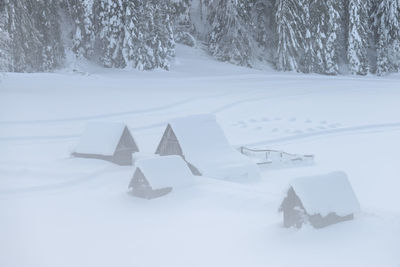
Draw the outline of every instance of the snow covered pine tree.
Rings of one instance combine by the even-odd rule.
[[[168,69],[170,60],[175,54],[175,41],[192,46],[196,43],[195,37],[206,42],[208,52],[217,59],[244,66],[253,66],[256,60],[266,60],[272,62],[278,70],[335,75],[347,68],[341,68],[345,63],[352,74],[364,75],[371,71],[380,75],[400,71],[400,0],[192,0],[79,0],[1,0],[0,5],[0,69],[18,72],[50,71],[61,66],[64,62],[64,44],[75,53],[78,58],[86,58],[97,62],[106,67],[121,68],[129,67],[145,70],[160,68]],[[62,37],[72,38],[64,43],[60,33],[71,29],[70,34]],[[60,21],[61,17],[72,24],[61,29]]]
[[[275,8],[276,42],[276,50],[275,65],[278,70],[291,71],[293,70],[306,73],[313,72],[333,75],[339,73],[338,60],[338,51],[340,46],[338,36],[341,25],[341,19],[339,13],[341,6],[341,1],[331,0],[277,0]]]
[[[126,63],[128,67],[134,68],[138,67],[138,63],[142,61],[142,51],[140,51],[140,41],[141,34],[139,31],[139,27],[140,20],[139,16],[141,12],[143,12],[140,0],[133,0],[126,3],[125,16],[124,32],[123,51],[123,56]]]
[[[270,48],[274,47],[274,23],[275,25],[274,16],[274,0],[255,0],[253,5],[251,17],[252,17],[252,25],[254,34],[254,39],[258,46],[259,50],[255,55],[260,62],[266,60],[273,63],[274,55],[274,50]]]
[[[278,70],[287,71],[301,71],[301,66],[302,56],[305,55],[305,39],[307,35],[307,24],[308,0],[277,0],[275,6],[276,42],[276,50],[274,63]]]
[[[122,68],[126,66],[125,62],[122,55],[122,45],[124,36],[123,25],[123,16],[124,16],[122,0],[99,0],[95,1],[94,8],[96,12],[95,16],[97,19],[96,24],[99,34],[98,41],[99,45],[99,49],[98,53],[100,56],[99,60],[102,65],[109,68],[113,67]]]
[[[12,70],[11,59],[11,40],[7,30],[6,29],[6,24],[8,20],[8,18],[6,15],[5,9],[6,7],[6,3],[8,3],[8,0],[3,1],[5,2],[0,2],[0,72],[3,71],[10,71]]]
[[[5,0],[5,8],[2,16],[7,17],[4,29],[6,30],[11,41],[11,60],[9,70],[17,72],[48,71],[53,69],[61,65],[64,58],[64,49],[62,45],[59,25],[58,10],[58,2],[54,0]]]
[[[312,61],[313,67],[312,65],[313,72],[322,74],[335,75],[339,73],[338,60],[338,48],[339,50],[338,36],[340,27],[341,19],[339,15],[340,1],[334,0],[312,0],[311,4],[309,8],[310,12],[310,27],[313,59]]]
[[[135,0],[128,3],[125,14],[125,37],[123,45],[124,49],[124,56],[127,65],[142,70],[149,70],[159,68],[168,69],[170,60],[175,54],[175,45],[173,35],[172,25],[168,10],[164,3],[156,0]]]
[[[142,40],[142,44],[145,44],[147,48],[147,60],[143,62],[144,69],[153,69],[158,68],[169,69],[169,63],[171,58],[175,56],[175,44],[171,19],[169,11],[170,11],[169,7],[163,1],[155,0],[142,0],[144,2],[144,9],[147,20],[147,25],[141,24],[144,30],[143,33],[144,40]]]
[[[197,43],[193,35],[196,31],[191,17],[191,8],[192,0],[175,0],[170,4],[171,12],[171,18],[173,21],[173,29],[175,42],[179,43],[193,47]]]
[[[348,44],[347,55],[349,64],[349,68],[352,74],[363,75],[367,75],[369,67],[367,54],[368,52],[368,40],[369,32],[368,23],[369,19],[368,12],[368,6],[365,0],[349,0],[348,13],[349,11],[348,28]]]
[[[310,16],[310,4],[309,0],[305,0],[302,4],[303,16],[303,21],[305,29],[305,31],[303,39],[304,51],[302,56],[300,60],[300,67],[302,72],[307,73],[311,73],[315,72],[315,60],[316,56],[313,49],[314,36],[312,36],[312,32],[313,28],[311,24],[312,22]]]
[[[82,58],[93,59],[94,53],[95,37],[96,33],[95,32],[93,10],[93,0],[65,0],[66,4],[67,13],[72,20],[74,28],[72,34],[73,41],[72,50],[78,58]]]
[[[338,62],[339,56],[338,54],[339,48],[338,38],[340,29],[342,26],[341,24],[340,11],[342,7],[341,4],[341,0],[325,0],[327,7],[326,9],[327,11],[326,39],[324,46],[325,62],[325,69],[322,73],[332,75],[337,75],[339,72]]]
[[[399,71],[400,61],[400,9],[398,0],[379,0],[373,15],[376,35],[377,63],[376,71],[377,75],[383,75],[389,72],[395,72]]]
[[[41,71],[49,71],[61,66],[65,57],[64,52],[64,48],[61,39],[61,31],[59,21],[58,8],[59,8],[57,0],[36,0],[33,9],[34,18],[35,26],[38,31],[41,44],[40,47],[42,51],[41,51],[39,66],[36,68]]]
[[[212,1],[209,8],[208,19],[211,28],[208,34],[208,47],[210,54],[219,60],[225,61],[244,66],[250,66],[253,59],[253,53],[255,46],[251,30],[252,28],[251,11],[254,1],[250,0],[222,0],[218,1]]]
[[[30,72],[38,69],[40,60],[41,50],[41,44],[39,36],[40,36],[30,16],[30,12],[32,9],[32,3],[24,0],[7,0],[5,11],[5,15],[8,19],[8,23],[6,25],[11,42],[12,51],[11,56],[12,60],[11,65],[12,67],[11,71],[18,72],[23,72],[25,71]]]

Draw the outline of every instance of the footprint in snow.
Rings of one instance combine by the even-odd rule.
[[[319,126],[318,128],[324,130],[327,128],[323,126]]]
[[[253,129],[259,131],[263,129],[264,128],[260,126]]]
[[[279,117],[276,117],[274,120],[278,121],[283,120]]]
[[[327,121],[325,120],[319,122],[322,124],[327,124]]]
[[[293,117],[288,120],[291,122],[295,122],[297,119],[294,117]]]
[[[250,122],[253,123],[254,123],[258,121],[255,119],[250,119]]]
[[[272,128],[272,132],[278,132],[280,130],[278,128],[274,128],[273,130]]]
[[[265,117],[264,118],[263,116],[262,121],[269,121],[269,118]]]
[[[305,123],[311,123],[313,122],[309,119],[305,120]]]

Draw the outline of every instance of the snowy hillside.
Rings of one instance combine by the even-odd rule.
[[[398,156],[400,149],[400,76],[394,75],[382,78],[371,76],[360,78],[349,76],[336,77],[294,74],[244,68],[213,60],[201,50],[178,45],[170,71],[156,70],[152,72],[106,69],[80,64],[76,73],[70,67],[57,73],[27,74],[5,73],[0,84],[0,267],[43,267],[136,266],[141,267],[212,266],[307,266],[400,267],[400,194],[400,166]],[[141,151],[147,153],[154,153],[169,119],[200,113],[214,113],[231,144],[288,151],[294,153],[315,155],[315,165],[273,169],[261,166],[261,180],[245,183],[237,183],[197,176],[194,185],[153,200],[136,198],[128,194],[128,186],[134,170],[132,166],[120,166],[104,161],[70,157],[88,121],[124,122],[128,125]],[[345,171],[362,207],[353,220],[316,230],[308,225],[300,229],[284,228],[282,216],[278,209],[293,178],[337,171]]]

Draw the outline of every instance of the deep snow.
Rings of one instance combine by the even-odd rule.
[[[398,156],[400,149],[400,76],[376,77],[332,77],[252,70],[214,61],[200,51],[180,46],[170,72],[162,71],[150,72],[107,70],[81,64],[77,73],[67,70],[51,74],[5,74],[0,84],[0,266],[11,267],[98,266],[319,266],[400,267],[400,261],[400,166]],[[273,170],[263,167],[261,181],[246,183],[234,183],[196,176],[196,185],[150,201],[132,197],[126,192],[134,168],[117,166],[108,162],[70,157],[87,122],[100,120],[127,123],[142,152],[154,152],[167,123],[171,118],[200,113],[215,114],[230,142],[235,145],[269,148],[316,156],[316,163],[310,166]],[[282,217],[278,210],[290,180],[296,177],[324,173],[340,169],[346,172],[361,205],[361,211],[354,220],[317,230],[307,226],[299,230],[282,228]]]

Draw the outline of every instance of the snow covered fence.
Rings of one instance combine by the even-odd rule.
[[[314,155],[307,155],[293,154],[282,151],[275,150],[261,149],[253,149],[242,146],[237,149],[240,153],[249,157],[256,163],[259,165],[278,165],[301,164],[314,164]]]

